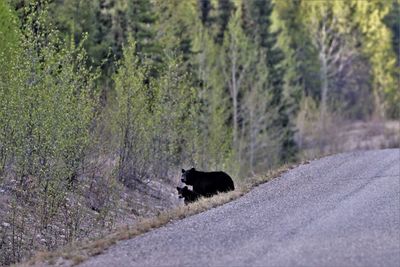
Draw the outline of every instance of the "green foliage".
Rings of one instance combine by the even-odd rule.
[[[29,204],[29,210],[33,212],[37,223],[32,228],[44,234],[56,216],[60,215],[61,209],[68,201],[67,196],[70,191],[77,190],[76,184],[83,165],[85,154],[90,143],[90,133],[98,97],[95,88],[96,73],[86,66],[87,58],[82,42],[78,46],[65,44],[49,22],[48,15],[48,6],[46,0],[30,4],[26,11],[26,20],[20,33],[15,29],[15,36],[18,40],[9,39],[16,43],[9,50],[12,57],[0,57],[0,65],[8,68],[7,75],[2,75],[0,86],[0,125],[1,163],[2,177],[12,177],[16,183],[13,194],[19,209]],[[22,256],[14,253],[16,248],[14,243],[12,263]],[[24,228],[19,228],[12,233],[22,236]],[[66,221],[63,228],[70,229]]]
[[[11,8],[5,1],[1,1],[0,4],[0,48],[1,58],[6,62],[10,62],[15,56],[18,52],[17,51],[19,44],[20,39],[20,35],[17,18],[15,12]],[[1,66],[1,74],[4,74],[7,70],[8,66],[5,64]]]
[[[9,110],[10,106],[14,106],[15,102],[11,96],[14,93],[12,89],[9,85],[9,81],[14,77],[17,65],[16,58],[20,52],[20,41],[21,35],[18,28],[16,15],[14,13],[5,1],[1,1],[0,4],[0,89],[1,87],[0,94],[0,177],[4,170],[6,163],[10,156],[10,146],[12,146],[12,142],[9,138],[13,134],[12,125],[14,123],[9,116]]]
[[[132,35],[132,36],[136,42],[136,47],[137,53],[143,57],[150,58],[156,56],[160,51],[158,45],[155,41],[155,27],[153,26],[155,23],[157,18],[152,5],[149,0],[136,0],[134,1],[128,1],[128,5],[127,9],[126,16],[128,20],[128,27],[127,32]]]
[[[299,101],[298,95],[296,96],[292,95],[290,100],[286,94],[288,90],[285,82],[289,82],[287,77],[290,67],[287,61],[291,57],[287,57],[285,63],[285,55],[283,51],[284,48],[276,45],[279,31],[272,29],[272,12],[274,8],[274,3],[270,0],[256,0],[252,1],[242,1],[242,14],[243,27],[249,37],[257,44],[257,48],[261,52],[258,54],[265,56],[260,60],[264,60],[267,68],[269,76],[267,82],[264,86],[272,90],[271,95],[271,104],[278,114],[272,118],[273,122],[269,128],[270,131],[275,131],[278,129],[284,129],[285,134],[282,134],[286,137],[280,141],[276,140],[277,143],[282,145],[282,150],[278,152],[280,160],[285,162],[294,159],[297,149],[294,140],[294,133],[293,126],[296,101]],[[293,101],[293,97],[297,97],[297,100]],[[291,86],[289,90],[295,88]]]
[[[397,74],[395,70],[396,66],[396,59],[392,45],[392,38],[390,30],[383,21],[392,6],[392,1],[383,1],[365,2],[358,2],[353,4],[356,10],[355,19],[359,26],[364,38],[363,47],[363,51],[367,56],[371,66],[373,81],[373,91],[377,116],[385,117],[386,113],[390,117],[399,117],[399,108],[400,94],[398,89]]]
[[[293,60],[288,66],[294,83],[303,88],[305,95],[311,96],[331,112],[340,113],[342,117],[353,118],[367,118],[373,111],[380,116],[385,116],[385,111],[390,116],[396,116],[396,102],[399,95],[394,88],[394,80],[395,74],[393,48],[388,30],[383,23],[383,19],[392,5],[392,1],[351,1],[347,2],[337,1],[326,3],[315,1],[275,1],[274,17],[274,29],[280,32],[279,37],[279,45],[284,51],[286,60]],[[324,61],[328,62],[324,68]]]
[[[233,167],[233,147],[232,128],[229,119],[231,115],[229,96],[226,91],[224,79],[221,78],[221,71],[220,60],[222,51],[220,46],[214,42],[213,36],[203,27],[199,26],[193,39],[193,47],[194,55],[193,59],[198,86],[198,100],[201,104],[199,106],[199,111],[196,117],[197,124],[199,125],[200,133],[197,155],[195,162],[198,166],[204,169],[220,169],[231,170]]]
[[[94,83],[95,77],[85,65],[86,56],[81,46],[75,47],[66,47],[61,43],[56,31],[45,27],[47,20],[47,10],[45,2],[40,2],[41,6],[32,4],[31,10],[36,10],[27,17],[27,22],[23,30],[20,53],[16,55],[14,60],[8,63],[13,72],[1,85],[5,112],[1,114],[1,121],[7,120],[5,131],[0,142],[7,145],[7,163],[13,168],[21,184],[29,177],[34,177],[40,188],[47,194],[53,189],[59,194],[67,184],[72,185],[75,179],[86,149],[89,143],[89,129],[93,118],[96,96],[94,89]]]
[[[206,28],[199,27],[195,37],[194,47],[197,54],[199,79],[202,85],[201,96],[204,104],[202,114],[206,123],[202,124],[203,133],[208,137],[207,149],[213,161],[219,163],[218,155],[224,155],[226,160],[225,167],[235,174],[253,172],[273,166],[279,161],[281,140],[274,124],[279,118],[272,114],[277,113],[277,108],[273,104],[274,92],[270,86],[269,69],[267,65],[266,56],[245,32],[242,26],[242,11],[239,7],[232,16],[225,31],[223,44],[219,45]]]
[[[73,43],[77,45],[81,43],[86,33],[88,34],[84,43],[84,47],[93,63],[96,66],[100,66],[101,62],[107,55],[107,46],[109,45],[109,41],[102,34],[102,28],[103,24],[98,16],[101,11],[98,0],[93,1],[71,0],[67,1],[63,0],[56,0],[51,3],[50,9],[54,14],[51,19],[52,21],[60,32],[65,35],[64,38],[67,43]]]
[[[156,28],[158,33],[157,40],[162,47],[167,50],[174,51],[182,56],[185,64],[189,60],[192,49],[192,35],[195,29],[197,17],[196,12],[196,3],[192,0],[187,1],[173,0],[168,1],[157,0],[155,2],[155,8],[158,16],[158,20],[156,24]]]
[[[141,165],[147,170],[154,168],[145,164],[152,158],[157,158],[157,167],[169,162],[173,166],[189,161],[205,166],[221,166],[235,160],[247,162],[250,142],[258,138],[251,135],[256,131],[260,136],[267,136],[264,143],[276,142],[279,161],[291,160],[296,153],[294,138],[295,129],[294,125],[301,100],[305,96],[313,97],[322,112],[338,112],[349,118],[365,118],[373,112],[372,105],[359,104],[374,102],[376,114],[397,117],[399,95],[396,85],[396,59],[393,52],[397,42],[395,13],[398,8],[398,1],[337,1],[326,3],[316,1],[228,0],[152,1],[148,0],[122,1],[106,1],[59,0],[50,2],[49,9],[56,15],[45,20],[59,27],[61,36],[71,47],[64,48],[56,34],[36,26],[31,27],[31,44],[29,49],[19,43],[18,23],[3,1],[1,23],[15,29],[0,37],[4,62],[19,60],[15,53],[32,60],[23,61],[24,68],[30,69],[30,75],[23,71],[1,80],[5,88],[25,88],[17,80],[28,80],[33,92],[25,96],[29,99],[23,105],[31,114],[32,125],[41,124],[37,131],[28,123],[27,129],[40,132],[40,136],[61,134],[40,131],[48,126],[54,127],[56,119],[73,113],[62,109],[51,112],[55,118],[43,116],[51,110],[39,92],[46,90],[48,97],[55,93],[48,84],[64,88],[74,87],[93,76],[87,66],[103,66],[102,86],[111,89],[115,85],[116,102],[123,117],[115,115],[119,121],[119,132],[131,137],[120,138],[136,154],[142,151],[141,145],[152,143],[165,144],[166,153],[143,152]],[[78,138],[63,148],[68,166],[78,166],[81,158],[73,148],[84,142]],[[25,9],[31,1],[11,0],[23,25],[34,25]],[[33,146],[47,152],[46,138],[41,137],[40,142],[33,139],[27,144],[12,145],[16,147],[27,146],[20,151],[37,151],[28,147]],[[187,137],[180,140],[176,135],[185,136],[195,124],[190,156],[183,156],[181,149],[187,145]],[[136,41],[135,49],[126,47],[124,58],[119,64],[117,74],[110,80],[114,67],[113,59],[120,59],[130,36]],[[14,132],[12,116],[3,115],[3,136]],[[250,115],[257,112],[267,114],[268,119],[254,129]],[[3,89],[3,107],[22,105]],[[163,136],[158,132],[162,120],[168,122],[172,131]],[[87,50],[86,64],[82,72],[78,55],[83,50]],[[2,75],[7,75],[18,63],[2,64]],[[199,114],[191,120],[182,115],[193,106]],[[80,65],[69,70],[65,66],[58,71],[55,62],[70,65]],[[81,127],[72,123],[60,128],[60,132]],[[121,153],[121,162],[127,158],[129,163],[137,156]],[[77,107],[79,100],[66,100],[67,106]],[[134,99],[131,105],[121,106],[125,97]],[[107,104],[106,108],[112,107],[114,99],[111,91]],[[139,171],[134,177],[149,176],[149,171]],[[53,78],[39,76],[46,68]],[[2,152],[2,155],[24,155],[22,152]],[[128,97],[127,88],[134,88],[135,95]],[[21,141],[34,133],[25,134],[15,138]],[[22,169],[34,172],[29,162]],[[21,45],[29,54],[16,52]],[[72,78],[79,71],[83,80]],[[184,119],[178,124],[173,124],[181,115]],[[47,106],[39,111],[34,108],[41,105]],[[173,52],[161,53],[161,47]],[[67,94],[68,90],[59,90],[61,95]],[[324,59],[328,60],[335,61],[324,65]],[[29,157],[39,161],[41,156]],[[38,7],[46,6],[40,0]],[[7,160],[2,156],[5,167]]]
[[[200,13],[199,16],[202,23],[204,25],[210,26],[211,19],[210,18],[210,12],[212,8],[211,0],[198,0],[199,12]]]
[[[149,66],[146,62],[141,62],[136,54],[136,42],[130,41],[129,45],[124,50],[124,57],[119,63],[118,71],[114,77],[118,108],[116,115],[117,121],[117,132],[120,142],[119,148],[120,154],[118,174],[121,180],[128,186],[135,186],[146,178],[150,178],[154,175],[165,177],[171,168],[193,157],[193,149],[196,141],[197,129],[193,117],[196,112],[196,106],[194,102],[194,92],[188,81],[188,75],[181,70],[179,58],[169,54],[165,56],[167,60],[161,69],[157,70],[160,74],[156,77],[151,77]]]
[[[147,116],[150,111],[150,95],[147,94],[144,82],[146,73],[146,68],[139,65],[139,60],[136,55],[135,44],[130,44],[124,51],[124,57],[120,62],[117,72],[114,77],[116,94],[118,106],[117,121],[117,132],[120,140],[119,177],[125,183],[132,182],[130,177],[126,177],[128,174],[137,179],[143,176],[141,169],[142,165],[148,164],[150,159],[149,150],[143,150],[145,139],[149,137],[146,132],[151,126],[152,121],[147,120]]]
[[[234,4],[230,1],[232,0],[218,0],[217,2],[215,16],[215,40],[218,44],[222,44],[224,39],[224,35],[226,30],[227,29],[230,18],[234,10]]]
[[[392,5],[389,9],[389,13],[385,16],[384,21],[386,25],[390,28],[392,35],[392,46],[397,56],[397,67],[400,67],[400,20],[398,19],[400,15],[400,1],[398,0],[393,0]]]
[[[18,120],[22,128],[17,130],[22,149],[16,153],[16,157],[21,159],[21,174],[40,175],[42,169],[59,172],[60,178],[72,177],[79,166],[80,160],[89,141],[89,128],[93,115],[96,95],[92,88],[95,77],[85,65],[86,56],[81,46],[63,47],[57,36],[57,32],[50,29],[42,28],[46,23],[46,11],[45,6],[40,9],[38,14],[34,13],[28,17],[28,23],[25,27],[24,33],[25,37],[23,46],[25,52],[20,59],[25,61],[22,70],[23,79],[17,80],[20,97],[18,106],[24,111]],[[34,31],[40,32],[39,36]]]
[[[56,0],[52,1],[14,0],[0,1],[0,178],[17,181],[19,193],[27,199],[34,195],[41,225],[45,228],[51,218],[60,214],[60,207],[67,205],[67,195],[79,190],[79,178],[84,176],[82,166],[99,154],[109,160],[115,156],[118,162],[117,178],[129,187],[142,186],[150,178],[170,179],[181,166],[190,165],[207,170],[222,169],[237,177],[262,171],[297,157],[297,149],[310,133],[323,134],[322,128],[329,118],[338,117],[353,120],[367,119],[374,115],[386,118],[398,118],[400,114],[400,93],[398,89],[399,61],[399,0],[366,1],[247,0]],[[79,215],[77,211],[65,222],[71,225]],[[72,226],[68,240],[72,240],[77,227]],[[100,89],[102,105],[96,105]],[[96,110],[102,119],[94,120]],[[103,177],[101,188],[109,181]],[[101,140],[95,145],[91,146],[93,140]],[[32,180],[34,187],[27,189]]]

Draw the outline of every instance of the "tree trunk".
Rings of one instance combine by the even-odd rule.
[[[231,74],[232,84],[231,93],[233,109],[233,141],[234,147],[237,151],[238,147],[238,101],[237,96],[238,98],[238,92],[236,76],[237,71],[236,62],[236,55],[233,55],[232,60]]]
[[[320,57],[321,66],[320,73],[320,77],[322,85],[321,88],[321,92],[320,113],[320,124],[323,132],[325,130],[325,126],[327,109],[327,103],[328,83],[328,73],[326,55],[321,50]]]

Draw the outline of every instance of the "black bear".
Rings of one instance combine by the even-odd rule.
[[[186,185],[185,187],[181,188],[182,187],[177,187],[178,195],[179,193],[179,198],[184,198],[184,202],[186,205],[190,203],[195,202],[200,196],[199,194],[191,190],[190,191]]]
[[[209,197],[220,192],[225,192],[230,191],[235,189],[234,184],[232,179],[229,175],[224,172],[220,171],[216,172],[205,172],[197,171],[193,168],[185,171],[186,170],[182,169],[182,177],[181,181],[186,184],[193,186],[193,191],[203,196]]]

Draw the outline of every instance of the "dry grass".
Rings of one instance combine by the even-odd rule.
[[[396,148],[400,147],[400,121],[381,121],[377,120],[363,121],[346,121],[340,118],[336,118],[332,116],[326,123],[326,129],[322,130],[318,125],[318,121],[307,121],[306,124],[298,126],[300,129],[297,138],[297,142],[300,149],[299,157],[305,159],[324,156],[323,155],[362,150],[380,149],[389,148]]]
[[[116,231],[99,239],[78,243],[71,244],[58,251],[52,252],[39,252],[28,261],[18,266],[37,265],[35,266],[54,265],[73,266],[81,263],[91,257],[100,254],[118,241],[129,239],[149,231],[153,229],[158,228],[170,222],[194,215],[212,208],[219,206],[236,199],[247,193],[253,188],[257,186],[281,175],[286,171],[295,167],[295,165],[285,165],[275,170],[270,171],[266,174],[252,177],[241,183],[239,182],[235,191],[219,194],[211,198],[203,198],[198,201],[186,206],[182,206],[159,214],[158,216],[150,218],[142,218],[132,225],[126,225],[117,229]]]

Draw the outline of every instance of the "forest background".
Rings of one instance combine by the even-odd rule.
[[[179,204],[174,189],[178,184],[180,169],[194,166],[202,170],[223,170],[231,174],[237,182],[276,167],[284,163],[341,151],[368,148],[399,147],[400,93],[399,89],[400,59],[400,0],[345,1],[277,0],[37,0],[0,0],[0,264],[11,264],[30,256],[37,249],[54,249],[74,241],[103,234],[122,222],[134,221],[139,216],[148,216]]]

